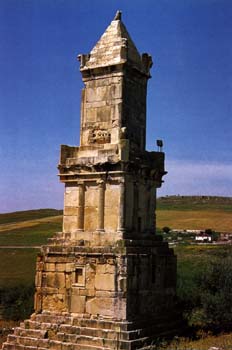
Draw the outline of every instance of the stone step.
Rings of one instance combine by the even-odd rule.
[[[77,344],[84,346],[92,346],[102,348],[117,349],[117,347],[120,349],[138,349],[141,344],[141,346],[148,341],[148,337],[137,339],[131,340],[111,339],[81,335],[60,333],[58,339],[48,339],[36,338],[27,336],[11,335],[8,336],[7,343],[23,346],[27,348],[31,347],[47,349],[54,350],[64,350],[64,343],[66,347],[68,343],[70,346],[68,350],[73,349],[73,345]]]
[[[126,331],[120,330],[119,326],[122,326],[124,329],[125,324],[118,322],[103,321],[82,319],[76,319],[72,322],[80,325],[77,326],[66,324],[48,323],[36,321],[28,320],[23,324],[25,331],[30,329],[32,331],[28,333],[26,332],[21,335],[27,335],[31,337],[36,336],[44,337],[46,330],[54,334],[54,338],[57,338],[56,333],[60,333],[59,337],[62,337],[62,332],[63,333],[73,334],[78,335],[84,335],[88,336],[105,338],[114,340],[118,338],[118,334],[121,341],[122,340],[132,340],[138,338],[149,336],[156,334],[158,335],[164,332],[166,333],[167,326],[167,322],[157,322],[149,327],[136,329],[130,331]],[[171,320],[173,321],[169,321],[169,329],[176,328],[177,324],[176,320]],[[110,327],[107,329],[102,327],[106,327]],[[42,333],[38,332],[42,330]],[[35,334],[33,334],[35,330]],[[93,326],[95,327],[88,327]]]
[[[59,333],[63,334],[63,333],[72,335],[73,334],[78,335],[82,335],[96,337],[101,337],[106,338],[113,339],[117,338],[118,334],[119,333],[113,330],[85,327],[75,326],[65,325],[61,325],[59,329]]]
[[[5,350],[38,350],[38,348],[36,347],[26,347],[22,345],[18,344],[11,343],[5,342],[7,343],[3,343],[3,345],[2,349]],[[42,350],[41,348],[40,350]]]
[[[28,329],[35,330],[40,330],[55,329],[59,327],[59,324],[54,323],[42,322],[30,320],[26,320],[23,324],[20,324],[20,328],[28,330]]]
[[[89,350],[112,350],[112,348],[91,344],[75,343],[67,342],[51,341],[50,343],[49,350]]]
[[[45,338],[47,334],[47,330],[35,329],[27,329],[19,327],[16,327],[14,331],[14,334],[18,336],[26,337],[41,338]]]
[[[72,350],[112,350],[112,348],[106,347],[102,347],[91,345],[77,344],[73,344],[72,346]]]
[[[60,341],[66,343],[76,343],[86,345],[102,346],[100,347],[106,346],[112,348],[112,347],[117,341],[117,339],[110,339],[99,337],[97,337],[82,335],[71,334],[59,333],[58,341]]]
[[[112,330],[118,331],[120,329],[125,331],[129,328],[127,327],[133,323],[131,322],[125,322],[102,320],[93,319],[89,319],[81,318],[83,319],[77,318],[73,318],[73,323],[71,323],[75,326],[91,328],[103,329]]]
[[[26,347],[41,347],[46,348],[50,347],[50,341],[49,339],[45,339],[29,337],[25,336],[26,337],[19,336],[12,334],[14,335],[9,335],[7,339],[7,343],[8,343],[25,346]]]
[[[50,326],[52,327],[56,325],[60,325],[92,328],[110,330],[119,331],[120,328],[122,332],[125,331],[129,328],[132,328],[133,322],[119,322],[100,320],[91,319],[83,318],[82,319],[78,318],[74,318],[65,316],[61,316],[54,314],[55,315],[38,314],[37,316],[27,320],[20,324],[20,328],[31,329],[44,329]]]
[[[93,328],[89,327],[85,327],[66,325],[61,325],[59,328],[59,334],[65,333],[66,334],[84,335],[88,336],[105,338],[114,340],[117,339],[125,340],[129,340],[141,337],[145,334],[143,329],[138,329],[131,331],[120,331],[120,328],[118,331],[110,329]]]
[[[161,318],[158,320],[145,323],[143,320],[135,322],[119,322],[107,320],[102,320],[72,317],[69,315],[46,313],[34,315],[29,319],[20,324],[20,327],[15,328],[14,334],[9,335],[6,342],[3,347],[3,350],[83,350],[111,350],[115,349],[145,350],[149,349],[148,344],[151,344],[153,340],[167,336],[171,336],[178,333],[180,329],[178,319],[170,316],[169,322],[167,328],[167,318]],[[137,326],[142,326],[141,328],[133,329]]]
[[[35,321],[43,323],[48,323],[61,324],[63,323],[68,324],[72,324],[73,317],[72,317],[69,315],[64,315],[49,313],[41,313],[43,314],[38,314],[34,316],[32,320]]]

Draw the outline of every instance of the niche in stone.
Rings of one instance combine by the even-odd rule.
[[[76,266],[74,273],[74,286],[80,286],[84,287],[85,285],[85,268],[82,266]]]

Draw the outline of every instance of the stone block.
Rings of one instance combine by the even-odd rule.
[[[55,270],[58,272],[62,272],[66,271],[66,264],[64,263],[57,263],[55,266]]]
[[[62,312],[68,312],[67,307],[64,300],[64,296],[61,296],[57,294],[58,295],[44,295],[43,298],[42,306],[44,311],[57,312],[57,313]]]
[[[107,317],[112,317],[114,318],[116,314],[118,319],[125,319],[126,317],[126,305],[125,300],[117,298],[103,298],[97,297],[99,298],[94,298],[90,300],[87,300],[86,305],[86,312],[92,315],[99,315]]]
[[[122,293],[121,293],[117,291],[111,291],[96,290],[95,294],[97,296],[95,297],[106,298],[114,298],[122,296]]]
[[[78,226],[77,225],[77,216],[68,216],[64,215],[63,218],[63,229],[64,233],[69,232],[75,232]]]
[[[71,273],[66,273],[65,276],[65,285],[67,289],[70,289],[72,285],[73,281],[72,277],[72,273],[70,272]]]
[[[94,289],[95,285],[95,273],[91,272],[90,273],[87,269],[86,274],[86,288],[92,290],[90,289]]]
[[[75,186],[68,184],[65,189],[64,206],[64,207],[68,206],[67,207],[71,206],[71,207],[75,206],[74,207],[79,205],[79,199],[78,192],[79,194],[78,187],[79,186]]]
[[[84,229],[88,231],[96,230],[98,226],[97,215],[97,207],[93,207],[93,206],[91,207],[86,207],[85,210],[85,216]]]
[[[65,265],[65,269],[66,273],[70,273],[70,272],[74,271],[75,267],[75,263],[66,263]]]
[[[97,264],[96,267],[96,272],[97,276],[99,274],[113,274],[114,276],[115,272],[115,266],[114,264],[110,264],[106,263],[107,264]]]
[[[92,186],[88,185],[87,187],[86,185],[85,198],[85,206],[88,207],[97,207],[98,205],[98,188],[95,184],[95,186]]]
[[[96,109],[96,114],[97,112],[96,118],[97,122],[108,122],[110,121],[111,113],[111,107],[107,106],[103,106],[105,107],[100,107]]]
[[[45,265],[45,269],[48,273],[49,272],[55,271],[55,265],[56,267],[55,263],[46,263]]]
[[[43,277],[43,281],[45,276],[46,278],[46,287],[54,287],[55,277],[55,273],[51,272],[49,272],[44,276]]]
[[[96,122],[97,118],[97,112],[95,108],[89,108],[85,110],[84,120],[87,122]]]
[[[115,277],[114,273],[105,273],[103,274],[96,274],[95,279],[95,286],[96,290],[104,290],[113,291],[116,289],[115,282]]]
[[[65,273],[61,273],[63,272],[59,273],[55,273],[54,283],[54,287],[57,288],[65,288]]]
[[[85,288],[82,289],[81,287],[79,290],[79,294],[80,296],[93,297],[96,295],[96,291],[95,289]]]
[[[64,215],[67,216],[74,216],[78,215],[78,207],[65,206],[64,209]]]
[[[36,287],[40,287],[42,284],[42,272],[41,271],[37,271],[35,278],[35,285]]]
[[[85,313],[86,297],[87,296],[82,296],[74,294],[72,294],[71,299],[71,312],[76,313]]]
[[[115,301],[111,298],[94,298],[92,299],[87,301],[86,304],[86,312],[92,315],[96,315],[109,316],[113,317],[114,308],[113,301]]]

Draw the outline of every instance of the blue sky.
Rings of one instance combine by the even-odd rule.
[[[88,53],[93,47],[113,18],[117,9],[123,10],[122,19],[140,52],[149,52],[153,57],[152,78],[149,82],[147,117],[147,149],[151,150],[156,149],[155,140],[159,138],[163,139],[168,174],[159,195],[174,194],[185,194],[232,195],[232,164],[231,160],[232,148],[231,135],[232,117],[232,20],[232,0],[136,0],[130,1],[110,0],[0,0],[0,160],[1,164],[0,181],[0,212],[46,207],[63,208],[63,185],[59,183],[56,166],[58,162],[60,144],[79,145],[79,121],[81,78],[76,57],[78,53]]]

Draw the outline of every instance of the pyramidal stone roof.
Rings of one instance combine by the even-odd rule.
[[[91,51],[89,55],[85,55],[84,59],[81,64],[81,70],[89,69],[93,69],[99,67],[114,65],[122,63],[129,62],[136,66],[140,69],[142,68],[142,61],[141,56],[138,51],[131,38],[125,26],[121,20],[121,12],[118,10],[115,17],[97,43]]]

